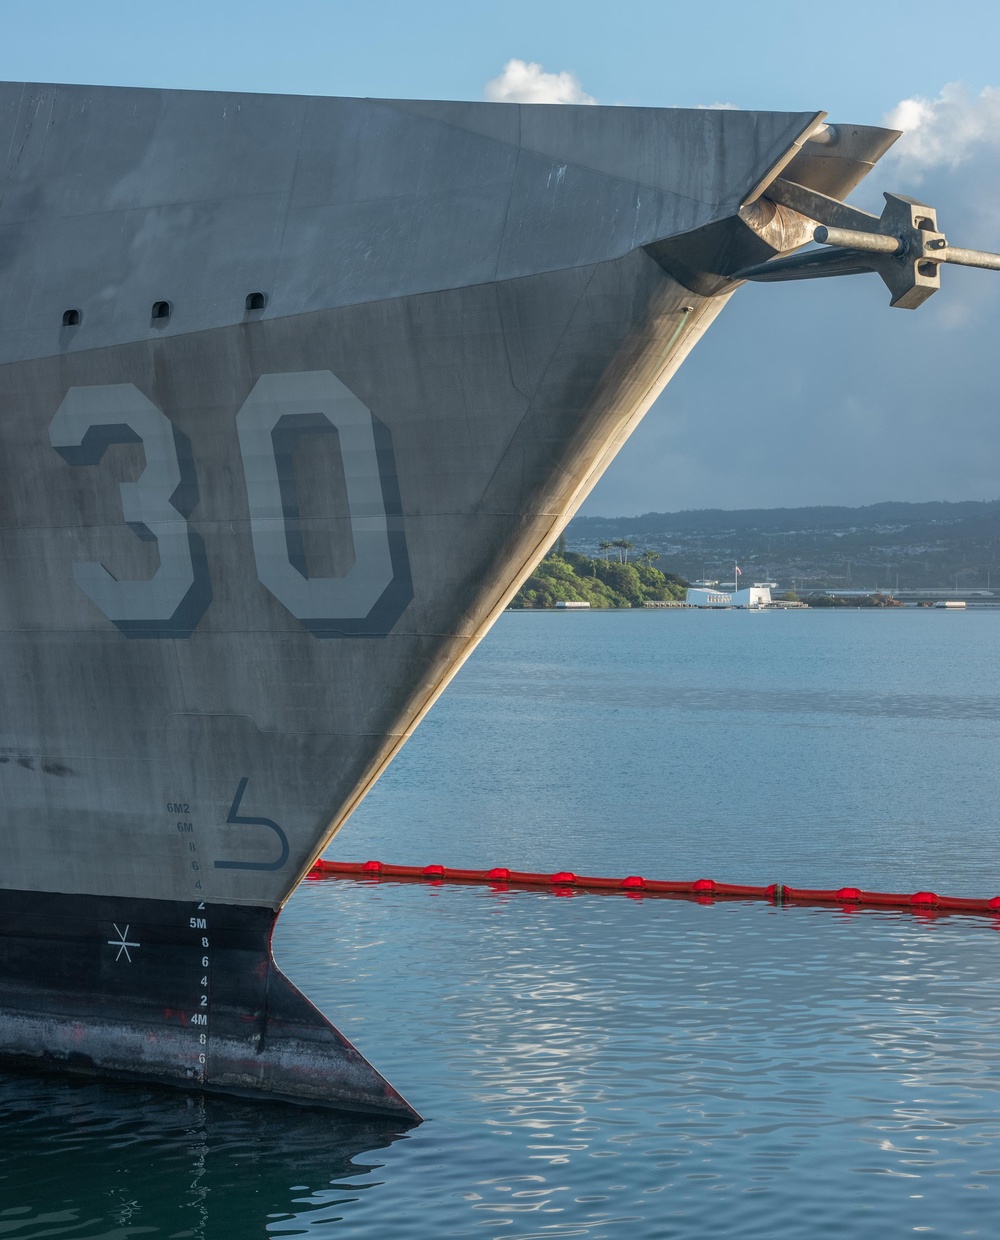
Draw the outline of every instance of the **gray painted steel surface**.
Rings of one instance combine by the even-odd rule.
[[[0,86],[0,464],[0,643],[6,707],[0,753],[4,859],[0,883],[11,890],[278,908],[555,537],[732,291],[725,274],[803,243],[803,220],[761,196],[781,172],[834,194],[851,187],[894,136],[885,130],[846,129],[840,154],[815,111],[798,114],[291,98],[59,86]]]

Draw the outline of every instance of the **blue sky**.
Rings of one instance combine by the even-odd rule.
[[[772,0],[766,5],[641,0],[478,3],[473,0],[350,0],[243,0],[166,0],[144,5],[131,0],[3,0],[1,62],[6,78],[195,88],[413,97],[480,98],[484,84],[513,56],[574,73],[600,101],[656,106],[686,106],[722,101],[748,108],[793,109],[821,106],[852,120],[872,119],[909,95],[936,95],[944,83],[960,79],[976,91],[997,78],[1000,8],[986,3],[916,3],[863,6],[837,18],[837,7]]]
[[[701,4],[642,0],[490,3],[308,0],[127,3],[117,0],[0,0],[0,78],[25,80],[398,97],[479,98],[513,57],[575,75],[581,89],[601,103],[658,106],[730,104],[743,108],[826,109],[834,120],[878,123],[906,100],[917,128],[875,172],[857,200],[875,210],[881,188],[913,193],[938,207],[942,225],[954,243],[1000,250],[1000,89],[1000,6],[983,3],[912,3],[850,8],[785,2]],[[987,273],[946,271],[942,290],[918,313],[890,310],[878,277],[741,289],[601,482],[584,510],[611,513],[697,507],[1000,497],[1000,279]]]

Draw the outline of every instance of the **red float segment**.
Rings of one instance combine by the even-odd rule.
[[[550,874],[515,871],[502,867],[480,870],[452,868],[436,864],[421,867],[396,865],[370,860],[363,863],[329,861],[319,858],[306,877],[313,879],[325,877],[444,881],[452,883],[485,884],[545,888],[573,887],[582,891],[607,892],[619,891],[664,896],[693,896],[705,902],[720,898],[765,899],[773,903],[832,904],[862,908],[890,908],[928,912],[1000,913],[1000,896],[984,899],[942,896],[930,891],[911,893],[868,892],[855,887],[832,889],[795,889],[778,883],[762,886],[727,884],[704,878],[692,881],[655,880],[636,875],[620,878],[578,875],[567,870]]]
[[[624,885],[629,881],[612,877],[588,876],[576,875],[575,886],[585,890],[604,891],[618,891],[623,889],[630,889]],[[646,881],[640,879],[640,883]]]

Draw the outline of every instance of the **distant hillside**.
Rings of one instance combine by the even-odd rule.
[[[706,509],[615,518],[577,517],[566,530],[567,546],[591,557],[600,553],[600,543],[625,538],[639,551],[647,549],[660,553],[660,567],[688,579],[731,579],[734,559],[743,568],[743,580],[777,580],[782,586],[881,588],[939,588],[1000,586],[1000,500],[981,502],[881,503],[857,508],[829,506],[735,510]]]
[[[560,545],[547,555],[524,584],[510,605],[514,608],[547,608],[566,601],[587,602],[593,608],[620,608],[639,607],[649,602],[675,602],[684,601],[687,583],[670,573],[664,573],[655,565],[656,553],[651,551],[634,562],[629,562],[627,548],[622,548],[605,558],[591,558],[566,550],[561,538]]]

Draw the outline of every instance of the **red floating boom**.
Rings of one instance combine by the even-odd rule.
[[[763,887],[722,883],[704,878],[693,881],[669,881],[648,879],[634,875],[623,878],[584,876],[565,870],[550,874],[515,871],[503,867],[481,870],[451,868],[436,864],[421,867],[396,865],[370,860],[363,863],[339,862],[318,859],[308,874],[309,879],[332,878],[361,878],[402,881],[430,881],[435,883],[486,884],[495,888],[518,887],[584,891],[695,898],[704,901],[722,898],[762,899],[777,905],[792,903],[838,905],[847,908],[872,907],[907,909],[917,912],[956,912],[1000,915],[1000,896],[980,899],[940,896],[934,892],[922,891],[911,894],[864,891],[855,887],[843,887],[839,889],[798,889],[775,883]]]

